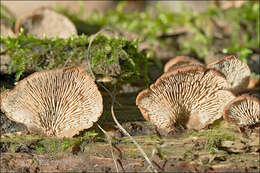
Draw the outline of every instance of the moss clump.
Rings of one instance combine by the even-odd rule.
[[[11,62],[9,68],[9,72],[16,72],[16,80],[18,80],[25,71],[37,71],[56,68],[73,65],[84,65],[88,71],[88,55],[91,68],[95,75],[98,75],[102,77],[108,77],[115,78],[119,84],[120,83],[128,82],[138,78],[142,75],[146,76],[147,81],[148,79],[146,70],[148,65],[146,56],[138,51],[138,41],[129,41],[125,38],[114,37],[113,39],[100,34],[96,36],[91,44],[90,52],[87,51],[92,37],[84,35],[78,36],[72,36],[68,39],[56,38],[49,38],[39,39],[31,35],[25,35],[22,31],[17,38],[5,37],[1,37],[0,43],[2,48],[1,52],[3,52],[11,57]]]
[[[226,125],[226,122],[222,121],[219,121],[212,129],[204,130],[206,131],[194,132],[190,136],[199,137],[207,140],[207,144],[206,146],[209,152],[212,153],[217,152],[219,147],[221,146],[221,142],[224,141],[228,140],[229,141],[234,141],[235,139],[234,133],[231,132],[230,133],[228,128],[223,128],[224,125]]]
[[[46,154],[50,156],[61,156],[72,152],[71,147],[75,146],[79,147],[83,147],[88,144],[94,141],[94,140],[98,135],[98,133],[91,131],[87,131],[86,133],[81,136],[72,138],[67,138],[63,139],[55,138],[44,137],[32,134],[28,135],[19,136],[17,135],[13,135],[9,137],[6,137],[1,139],[1,143],[8,143],[7,153],[8,152],[29,152],[39,154]],[[19,149],[22,145],[23,149]]]

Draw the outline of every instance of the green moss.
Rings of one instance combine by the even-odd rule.
[[[6,137],[1,139],[2,142],[6,142],[17,143],[21,143],[25,142],[27,143],[32,141],[41,140],[43,137],[32,134],[28,135],[13,135],[10,137]]]
[[[34,147],[35,146],[36,153],[38,154],[42,154],[46,152],[45,148],[43,144],[43,142],[42,144],[39,140],[39,142],[35,143]]]
[[[220,128],[222,129],[210,129],[206,131],[194,132],[191,135],[194,137],[200,137],[200,139],[206,139],[207,141],[206,145],[206,149],[211,153],[219,152],[218,151],[221,145],[221,142],[224,141],[228,140],[229,141],[234,141],[235,139],[235,138],[234,134],[230,133],[226,133],[227,129]]]
[[[134,136],[134,139],[139,143],[149,144],[150,143],[155,143],[155,141],[159,141],[159,137],[158,136],[154,134],[149,134],[151,135],[138,136]],[[120,143],[124,144],[133,143],[132,140],[128,139],[130,138],[124,137],[122,138],[120,138]]]
[[[14,135],[10,137],[6,137],[2,139],[1,138],[1,142],[8,142],[10,143],[10,147],[8,148],[8,152],[15,152],[17,148],[18,147],[22,144],[29,146],[31,147],[34,153],[39,154],[39,155],[44,154],[51,156],[60,156],[65,155],[71,152],[71,147],[76,146],[83,146],[90,143],[97,135],[99,134],[92,131],[87,132],[81,136],[76,137],[72,138],[63,138],[65,139],[56,138],[44,137],[32,134],[28,135],[18,136],[19,135]]]
[[[89,72],[88,65],[88,54],[91,68],[95,75],[103,77],[111,77],[116,79],[118,84],[131,81],[140,77],[141,76],[145,76],[148,81],[147,71],[142,70],[148,68],[142,68],[148,65],[146,56],[138,51],[138,41],[129,41],[125,38],[113,37],[115,38],[108,38],[101,34],[97,35],[91,45],[90,51],[88,53],[88,47],[92,36],[80,35],[82,36],[72,36],[68,39],[56,38],[50,38],[38,39],[31,35],[25,35],[23,31],[21,31],[17,38],[5,37],[1,37],[0,43],[4,50],[11,58],[11,63],[9,67],[9,73],[16,72],[16,80],[18,80],[25,71],[37,71],[56,68],[73,65],[83,65]]]
[[[152,57],[157,57],[156,53],[152,47],[155,41],[159,41],[161,45],[168,48],[178,55],[187,54],[195,56],[202,59],[210,53],[237,54],[242,60],[246,61],[248,58],[259,46],[259,3],[253,3],[249,2],[245,3],[239,8],[233,8],[225,10],[213,6],[204,12],[200,13],[194,10],[187,8],[180,4],[180,12],[172,12],[166,9],[162,9],[158,3],[155,10],[147,8],[142,12],[135,11],[127,12],[123,10],[127,2],[122,2],[118,4],[117,8],[109,10],[103,14],[95,12],[89,17],[82,17],[82,11],[77,13],[71,13],[68,9],[60,8],[56,9],[70,18],[76,25],[80,33],[91,34],[98,31],[103,27],[108,27],[120,30],[124,30],[138,34],[140,38],[144,39],[150,43],[151,47],[147,53]],[[188,34],[183,43],[178,45],[174,44],[174,40],[170,42],[161,35],[170,35],[176,31],[176,29],[186,27],[189,29]],[[231,28],[231,35],[227,36],[224,32],[220,34],[225,38],[218,38],[216,34],[216,29],[220,26],[215,21],[225,21],[227,25]],[[228,41],[227,47],[216,47],[216,43],[220,41],[224,42],[226,38]],[[223,28],[221,30],[217,32],[223,32]],[[242,34],[242,38],[238,36]],[[173,47],[177,47],[177,51]]]
[[[164,149],[157,148],[157,152],[159,157],[163,160],[167,160],[167,156],[166,155],[167,151],[163,150]]]

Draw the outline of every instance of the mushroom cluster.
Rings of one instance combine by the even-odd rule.
[[[245,91],[249,83],[250,70],[246,63],[243,62],[234,56],[227,56],[207,66],[207,67],[195,59],[188,57],[183,56],[174,58],[167,63],[164,68],[164,74],[153,84],[147,89],[140,92],[136,99],[136,103],[145,119],[149,121],[159,129],[167,133],[183,128],[199,130],[204,128],[223,116],[227,120],[240,126],[252,125],[258,123],[259,123],[259,99],[255,98],[242,96],[243,103],[240,97],[236,97],[237,94]]]
[[[77,66],[69,67],[43,71],[34,73],[22,80],[18,82],[14,89],[5,91],[1,95],[1,109],[9,119],[26,125],[29,131],[39,134],[48,136],[65,137],[71,137],[83,130],[91,127],[100,117],[103,111],[103,106],[102,97],[92,77],[87,73],[83,67]]]

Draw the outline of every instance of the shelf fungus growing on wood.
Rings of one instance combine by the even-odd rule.
[[[187,65],[194,65],[192,64],[204,65],[197,60],[193,58],[186,56],[179,56],[174,58],[173,58],[166,63],[164,67],[164,72],[168,72],[180,67]]]
[[[224,111],[223,118],[229,122],[235,124],[240,128],[241,132],[244,132],[244,127],[252,127],[256,126],[260,124],[260,99],[256,97],[254,97],[247,95],[244,95],[237,97],[225,106]]]
[[[233,93],[237,94],[243,91],[248,87],[250,76],[250,69],[247,64],[243,62],[234,56],[227,56],[225,57],[220,59],[208,65],[208,68],[212,68],[219,71],[225,75],[227,77],[226,78],[230,84],[230,89]]]
[[[44,38],[44,35],[49,38],[54,37],[67,38],[71,36],[73,34],[77,34],[77,31],[75,25],[65,16],[48,7],[42,7],[37,9],[31,13],[21,17],[17,22],[15,28],[16,33],[19,33],[20,29],[23,28],[25,33],[29,33],[30,34],[35,35],[40,38]]]
[[[102,97],[94,81],[84,69],[83,67],[77,66],[63,68],[37,72],[20,81],[12,90],[3,92],[1,95],[1,110],[5,113],[8,118],[17,122],[25,124],[31,132],[47,136],[66,137],[72,137],[83,130],[91,127],[100,117],[103,111],[103,104]]]
[[[165,73],[153,84],[147,89],[141,92],[137,97],[136,102],[144,118],[157,126],[157,128],[164,132],[169,133],[176,130],[185,128],[199,130],[205,127],[222,117],[224,106],[235,97],[230,91],[226,90],[229,86],[229,85],[224,76],[220,73],[214,70],[207,70],[204,66],[196,65],[190,65],[178,68],[170,72]]]

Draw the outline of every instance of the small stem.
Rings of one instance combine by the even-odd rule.
[[[112,115],[114,121],[122,132],[131,139],[141,153],[149,165],[149,167],[151,167],[153,171],[153,172],[157,173],[158,172],[154,167],[152,163],[144,151],[141,147],[131,135],[123,128],[116,118],[114,113],[114,109],[115,93],[114,95],[115,87],[112,95],[113,96],[112,99],[111,111]]]
[[[119,171],[116,160],[113,150],[112,141],[110,135],[98,124],[97,124],[101,131],[105,134],[110,146],[112,156],[115,166],[117,173],[119,173]]]

